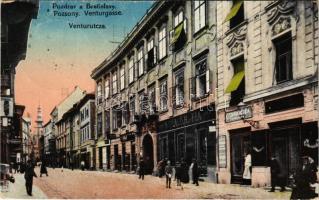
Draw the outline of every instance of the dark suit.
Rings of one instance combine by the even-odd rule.
[[[144,162],[145,161],[141,160],[139,166],[139,179],[145,180],[144,179],[144,173],[145,169]]]
[[[193,184],[196,184],[198,186],[199,185],[198,182],[199,176],[198,165],[196,161],[194,162],[193,163],[192,173],[193,177]]]
[[[26,182],[26,188],[27,194],[31,196],[32,194],[33,177],[37,177],[37,176],[34,171],[34,166],[30,163],[28,163],[25,170],[25,175],[24,175]]]
[[[281,172],[281,169],[278,161],[276,160],[278,159],[273,159],[270,161],[271,177],[271,191],[274,191],[276,186],[280,186],[283,191],[285,187],[284,186],[282,178],[279,176]]]

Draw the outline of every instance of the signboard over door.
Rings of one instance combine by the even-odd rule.
[[[219,155],[218,157],[219,161],[218,164],[219,162],[219,167],[222,168],[226,168],[227,166],[227,150],[226,135],[221,135],[220,137],[219,135],[218,142],[218,151]]]

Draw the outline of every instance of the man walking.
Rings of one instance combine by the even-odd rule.
[[[173,172],[170,161],[167,161],[167,166],[165,167],[166,183],[166,188],[171,188],[171,184],[172,172]]]
[[[33,177],[37,177],[37,176],[34,171],[34,167],[30,159],[29,161],[28,159],[27,164],[24,177],[25,177],[26,183],[25,183],[27,194],[30,196],[32,196],[32,189],[33,181]]]
[[[40,177],[42,177],[42,174],[46,174],[47,177],[48,175],[48,174],[45,161],[43,160],[41,164],[40,171]]]
[[[141,159],[139,165],[139,179],[140,179],[144,180],[144,169],[145,171],[144,167],[145,168],[143,159]]]
[[[198,165],[196,160],[194,157],[192,165],[192,170],[193,184],[196,184],[196,186],[199,186],[198,179],[199,178]]]
[[[271,190],[268,192],[274,192],[276,186],[280,186],[281,188],[281,192],[285,191],[285,187],[283,183],[283,181],[279,176],[281,172],[280,165],[277,159],[276,160],[276,156],[272,156],[270,163],[271,177]]]

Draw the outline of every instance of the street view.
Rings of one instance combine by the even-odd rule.
[[[263,1],[246,1],[240,0],[218,1],[197,0],[183,1],[122,1],[94,0],[90,1],[64,0],[1,0],[1,90],[0,113],[1,135],[0,180],[0,198],[29,199],[198,199],[316,199],[319,193],[318,80],[319,46],[318,13],[318,0],[300,1],[283,0]]]

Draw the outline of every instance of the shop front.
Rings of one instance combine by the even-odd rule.
[[[172,165],[174,165],[184,159],[189,166],[190,166],[193,159],[197,160],[199,166],[201,178],[211,181],[215,180],[216,152],[215,143],[216,145],[215,120],[215,115],[212,108],[206,107],[197,110],[185,113],[174,118],[159,122],[158,129],[158,159],[161,160],[166,158],[171,161]]]
[[[135,151],[136,153],[135,146],[135,134],[133,133],[125,133],[127,134],[122,134],[120,137],[122,151],[121,160],[122,158],[121,162],[122,166],[121,167],[122,171],[130,172],[131,171],[135,171],[136,167],[136,158]]]

